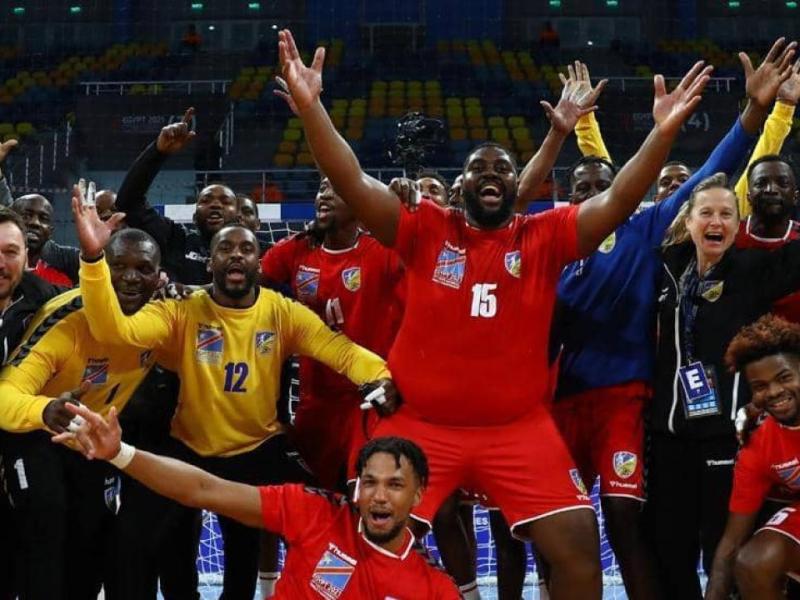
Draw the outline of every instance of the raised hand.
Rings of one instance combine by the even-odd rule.
[[[163,127],[157,139],[157,147],[158,151],[164,154],[173,154],[183,149],[195,136],[195,132],[191,130],[191,123],[195,113],[194,108],[190,107],[186,111],[181,121],[167,126]]]
[[[275,77],[276,82],[281,89],[277,89],[273,91],[275,95],[284,99],[292,112],[295,116],[299,117],[297,106],[289,93],[289,89],[285,80],[279,76]]]
[[[653,115],[655,122],[664,133],[676,134],[685,120],[689,117],[702,99],[701,94],[709,80],[713,70],[712,66],[704,66],[704,61],[698,61],[690,70],[671,93],[667,93],[663,75],[655,75],[654,80],[655,95],[653,107]]]
[[[792,62],[797,44],[793,42],[786,44],[785,38],[781,37],[774,44],[758,68],[754,70],[751,60],[746,53],[740,51],[739,55],[746,77],[746,93],[749,99],[762,109],[767,110],[775,98],[782,83],[792,75]]]
[[[596,97],[605,85],[604,83],[599,84],[595,95],[594,92],[587,92],[586,81],[578,81],[577,76],[572,66],[569,66],[569,78],[564,77],[562,73],[558,75],[564,85],[560,99],[555,108],[545,101],[539,101],[554,130],[561,134],[566,135],[573,131],[579,118],[596,110],[597,106],[593,104],[586,104],[592,97]]]
[[[576,82],[575,91],[575,102],[582,108],[587,108],[595,105],[598,98],[607,84],[609,79],[602,79],[596,86],[592,87],[588,68],[586,64],[576,60],[573,65],[568,65],[568,71],[570,78]],[[562,83],[566,84],[566,79],[559,73]]]
[[[78,426],[81,420],[75,421],[74,418],[75,415],[66,409],[67,404],[78,405],[81,397],[87,392],[90,387],[89,382],[83,382],[80,387],[74,390],[62,393],[59,397],[50,401],[43,410],[42,417],[45,425],[52,431],[56,433],[62,433],[68,429],[73,429],[69,425]]]
[[[8,155],[10,151],[18,145],[18,141],[14,139],[10,139],[0,145],[0,164],[4,161]]]
[[[778,90],[777,99],[787,104],[796,105],[800,99],[800,59],[798,59],[792,67],[789,77],[783,82]]]
[[[102,221],[97,214],[96,206],[87,203],[80,185],[73,185],[72,210],[81,248],[81,256],[86,259],[95,259],[101,255],[112,234],[118,227],[125,217],[125,213],[115,213],[106,221]]]
[[[359,388],[363,401],[359,407],[363,410],[368,410],[373,407],[379,415],[384,417],[393,414],[399,408],[400,398],[392,379],[385,378],[364,384]]]
[[[119,453],[122,433],[117,417],[117,408],[112,406],[109,412],[107,421],[100,415],[90,410],[83,405],[67,404],[66,408],[69,412],[83,420],[80,426],[75,428],[74,432],[64,432],[52,437],[53,441],[59,443],[70,443],[76,440],[80,446],[80,451],[89,459],[97,458],[107,460],[113,458]]]
[[[403,205],[411,212],[416,212],[420,202],[421,196],[418,184],[414,180],[403,177],[391,179],[388,188],[397,195]]]
[[[322,91],[322,70],[326,51],[321,47],[316,49],[311,66],[307,67],[303,62],[291,32],[287,29],[279,32],[279,54],[281,70],[281,78],[285,84],[285,92],[275,92],[287,100],[292,99],[295,106],[290,105],[294,113],[298,115],[313,105],[319,98]],[[282,94],[289,95],[288,99]]]

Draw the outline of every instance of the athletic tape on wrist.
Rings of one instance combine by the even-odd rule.
[[[120,449],[116,456],[112,458],[109,462],[120,470],[125,469],[133,459],[136,451],[135,447],[122,441],[120,444]]]

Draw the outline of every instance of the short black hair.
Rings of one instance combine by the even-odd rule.
[[[114,233],[108,241],[107,248],[114,248],[121,243],[133,243],[131,244],[147,243],[152,244],[155,250],[154,255],[157,267],[160,266],[161,258],[161,253],[159,245],[150,234],[140,229],[132,228],[125,228]]]
[[[4,206],[0,206],[0,224],[9,222],[12,223],[18,227],[22,234],[23,238],[25,238],[27,231],[25,224],[20,214],[8,207]]]
[[[445,196],[449,194],[449,186],[444,177],[435,170],[431,169],[423,169],[417,173],[416,178],[417,181],[423,178],[432,178],[437,180],[442,186],[445,192]]]
[[[356,472],[359,477],[368,461],[374,454],[382,453],[390,454],[394,457],[397,467],[400,468],[400,460],[403,456],[408,460],[420,483],[421,487],[426,487],[429,479],[429,469],[427,459],[421,448],[414,442],[404,438],[392,436],[386,436],[372,439],[363,446],[358,455],[356,463]]]
[[[748,167],[746,173],[747,181],[749,182],[755,167],[763,163],[770,162],[781,162],[787,165],[796,181],[797,181],[797,176],[796,165],[790,156],[785,156],[777,154],[768,154],[763,156],[762,156],[752,162]]]
[[[242,205],[244,201],[248,201],[252,203],[256,216],[259,217],[259,212],[258,203],[253,200],[249,195],[240,193],[236,193],[237,205],[237,210],[241,210]]]
[[[611,161],[603,157],[595,155],[586,155],[577,160],[569,169],[569,181],[571,186],[573,180],[575,171],[579,168],[583,166],[592,164],[607,167],[611,172],[613,176],[617,175],[619,168]]]
[[[673,161],[668,161],[663,164],[662,169],[667,167],[674,166],[678,166],[683,167],[690,171],[692,171],[691,170],[688,165],[684,162],[679,160],[671,160]]]
[[[221,235],[229,230],[234,229],[241,229],[251,235],[258,245],[258,240],[254,232],[245,226],[239,223],[235,222],[231,222],[226,224],[218,231],[214,234],[210,242],[209,246],[213,254],[214,249],[218,242]]]
[[[485,148],[493,148],[501,150],[508,155],[514,169],[516,171],[519,169],[514,155],[511,150],[499,143],[490,141],[488,142],[484,142],[471,149],[466,158],[462,167],[462,171],[466,167],[471,156],[477,152]]]

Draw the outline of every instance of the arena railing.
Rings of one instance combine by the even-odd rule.
[[[81,81],[79,84],[85,95],[96,95],[107,94],[126,95],[135,86],[144,86],[146,94],[176,93],[174,92],[189,94],[203,92],[214,94],[226,94],[232,80],[228,79],[212,79],[208,80],[158,80],[114,81]]]

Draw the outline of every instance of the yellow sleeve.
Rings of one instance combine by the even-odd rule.
[[[156,347],[168,342],[172,334],[178,308],[176,301],[151,302],[132,315],[125,315],[122,311],[111,283],[110,273],[107,262],[103,259],[93,262],[80,262],[80,288],[83,301],[85,315],[93,338],[97,341],[103,343],[127,345],[148,349]]]
[[[43,410],[53,398],[39,394],[46,384],[59,370],[74,351],[76,333],[70,323],[62,321],[55,325],[33,345],[23,342],[9,362],[0,373],[0,429],[18,433],[41,429],[45,427],[42,417]]]
[[[289,344],[292,352],[313,358],[348,378],[354,383],[358,385],[384,378],[391,378],[386,362],[379,356],[353,342],[343,334],[334,332],[310,309],[296,302],[286,299],[282,299],[289,314],[290,333]]]
[[[596,121],[595,113],[592,112],[579,118],[575,128],[579,150],[583,156],[598,156],[609,161],[612,160],[603,140],[597,119]]]
[[[790,133],[795,110],[795,106],[780,101],[776,101],[772,110],[765,123],[763,131],[759,138],[746,167],[735,187],[735,191],[739,204],[740,217],[744,217],[752,213],[748,197],[748,187],[747,172],[750,165],[756,160],[767,155],[780,153],[781,149],[786,138]]]

